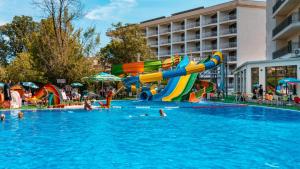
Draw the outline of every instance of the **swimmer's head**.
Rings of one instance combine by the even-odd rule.
[[[3,121],[5,120],[5,115],[3,114],[0,115],[0,120]]]
[[[18,114],[18,118],[21,119],[24,117],[24,113],[23,112],[19,112]]]
[[[167,116],[165,112],[161,109],[159,111],[161,117],[163,117]]]

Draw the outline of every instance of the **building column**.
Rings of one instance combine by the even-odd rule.
[[[158,41],[158,59],[160,59],[160,52],[161,54],[160,47],[160,37],[159,33],[160,25],[157,25],[158,31],[158,37],[157,35]]]

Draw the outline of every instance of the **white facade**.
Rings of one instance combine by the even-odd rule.
[[[259,61],[247,62],[235,70],[235,91],[249,94],[252,93],[252,88],[254,84],[260,84],[263,86],[264,90],[266,90],[267,82],[266,83],[267,75],[266,68],[270,68],[286,66],[296,66],[297,74],[297,79],[300,79],[300,58],[292,58],[288,59],[283,59],[271,60]],[[258,77],[259,81],[254,83],[253,81],[253,77],[251,76],[251,72],[253,68],[258,68],[259,72],[259,76]],[[297,88],[297,92],[299,95],[300,91],[300,85],[298,85]]]
[[[248,0],[232,0],[234,1],[206,8],[199,8],[174,14],[169,17],[163,17],[143,22],[140,24],[141,28],[145,30],[147,41],[153,52],[159,58],[166,58],[176,54],[192,56],[196,61],[211,55],[213,51],[222,51],[227,60],[228,66],[228,75],[229,87],[233,87],[233,75],[232,73],[235,68],[247,61],[264,60],[266,51],[266,42],[265,44],[266,33],[265,2],[260,2]]]

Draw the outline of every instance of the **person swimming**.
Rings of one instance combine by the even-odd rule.
[[[2,121],[6,120],[5,119],[5,115],[3,114],[1,114],[0,119]]]
[[[23,112],[19,112],[18,114],[18,118],[21,119],[24,117],[24,113]]]
[[[159,111],[161,117],[166,117],[167,115],[161,108]]]
[[[84,110],[92,110],[92,108],[90,102],[86,99],[84,102]]]

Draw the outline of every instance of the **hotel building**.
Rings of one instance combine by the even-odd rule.
[[[267,33],[266,41],[267,45],[266,56],[267,60],[252,62],[247,62],[240,66],[234,71],[235,81],[235,91],[251,93],[251,92],[256,84],[262,84],[265,91],[274,91],[280,79],[288,77],[300,79],[300,0],[267,0],[267,8],[266,13],[267,23],[266,27]],[[294,85],[293,87],[294,94],[300,94],[300,85]]]
[[[222,51],[227,62],[228,82],[228,87],[233,89],[234,80],[232,71],[247,61],[265,60],[266,46],[265,40],[266,32],[266,21],[265,17],[266,9],[266,2],[243,0],[234,0],[229,2],[205,8],[201,7],[172,14],[171,16],[165,17],[161,17],[145,21],[140,23],[140,27],[144,29],[148,44],[155,55],[160,59],[167,58],[174,54],[184,55],[188,55],[197,61],[208,56],[214,51],[218,50]]]

